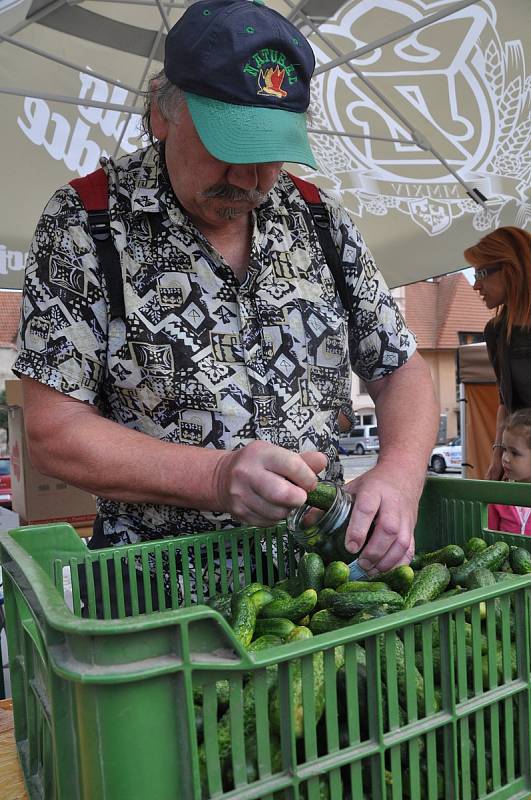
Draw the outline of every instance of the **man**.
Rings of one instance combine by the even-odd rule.
[[[80,200],[72,186],[58,190],[46,208],[36,231],[27,266],[20,352],[14,370],[23,380],[26,427],[31,455],[38,468],[98,495],[99,533],[93,545],[119,544],[245,523],[261,526],[275,524],[302,502],[324,469],[327,477],[338,477],[337,441],[339,408],[350,399],[350,365],[369,385],[377,409],[381,447],[377,466],[348,486],[358,494],[346,541],[353,553],[360,550],[375,514],[378,523],[360,564],[371,571],[387,569],[411,557],[418,502],[438,421],[429,373],[358,231],[343,210],[327,197],[333,232],[355,308],[348,336],[345,314],[302,198],[281,165],[285,161],[315,166],[305,130],[314,55],[306,39],[286,19],[255,0],[204,0],[191,5],[167,36],[164,73],[152,83],[148,116],[156,144],[104,166],[108,177],[111,226],[122,269],[126,318],[109,321],[108,294]]]

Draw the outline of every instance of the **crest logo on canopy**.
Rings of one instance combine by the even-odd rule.
[[[413,144],[379,141],[373,137],[411,139],[411,133],[349,68],[347,63],[320,74],[314,82],[312,104],[317,111],[312,120],[314,127],[357,132],[366,138],[314,136],[313,143],[321,171],[350,196],[346,203],[359,218],[369,214],[385,217],[392,208],[408,216],[432,236],[447,230],[457,217],[471,213],[475,230],[483,231],[496,224],[504,205],[516,202],[520,207],[518,224],[524,228],[531,212],[526,204],[531,172],[529,155],[531,79],[527,74],[521,41],[502,42],[496,30],[496,10],[490,1],[484,0],[374,51],[352,62],[401,113],[423,134],[465,180],[480,190],[486,197],[498,199],[486,210],[470,199],[463,197],[463,190],[435,156]],[[336,18],[319,29],[344,52],[367,44],[356,36],[360,30],[375,31],[376,13],[380,31],[399,29],[434,11],[434,5],[415,0],[387,0],[384,5],[355,0],[343,6]],[[325,64],[331,56],[316,36],[312,40],[318,63]]]

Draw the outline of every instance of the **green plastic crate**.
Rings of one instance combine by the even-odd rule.
[[[105,551],[89,552],[68,524],[20,528],[0,535],[16,738],[30,798],[53,800],[196,800],[200,798],[335,800],[484,800],[531,797],[531,575],[295,643],[275,647],[252,657],[239,646],[223,617],[201,603],[218,587],[227,592],[255,579],[272,582],[276,560],[279,578],[293,573],[297,560],[283,528],[230,530]],[[430,477],[422,497],[416,536],[418,549],[426,551],[482,534],[491,542],[501,535],[486,532],[486,502],[529,503],[528,486]],[[169,563],[170,609],[111,620],[81,619],[76,565],[119,565],[123,559],[146,570],[154,563],[158,576]],[[218,743],[220,688],[228,689],[229,717],[228,738]],[[72,571],[73,612],[63,599],[63,572]],[[269,714],[270,683],[276,679],[280,716]],[[531,538],[505,535],[506,541],[531,549]],[[181,596],[175,561],[180,554],[185,565]],[[344,646],[345,667],[338,673],[333,659]],[[161,576],[158,602],[166,602]],[[481,601],[486,605],[486,620],[481,621]],[[192,590],[197,572],[198,592]]]

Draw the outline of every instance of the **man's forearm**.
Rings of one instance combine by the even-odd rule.
[[[39,470],[100,496],[122,502],[177,506],[205,511],[227,512],[235,519],[262,526],[269,526],[286,517],[290,509],[304,502],[307,492],[315,486],[318,473],[326,466],[326,455],[317,452],[295,453],[267,442],[255,441],[235,450],[221,450],[162,441],[149,435],[151,422],[146,420],[145,434],[102,417],[95,407],[67,396],[28,378],[23,378],[24,409],[26,430],[31,459]]]
[[[223,510],[216,507],[213,488],[213,477],[217,461],[224,456],[224,452],[161,441],[98,416],[91,415],[83,420],[82,431],[49,438],[39,444],[38,437],[30,449],[30,454],[40,470],[97,495],[124,502],[166,504],[212,510]],[[45,458],[36,454],[46,452]]]
[[[380,443],[379,463],[389,462],[395,464],[400,463],[404,473],[422,484],[428,463],[430,454],[436,439],[439,422],[439,410],[429,369],[421,357],[416,354],[405,365],[380,381],[374,382],[371,386],[371,393],[375,402]]]

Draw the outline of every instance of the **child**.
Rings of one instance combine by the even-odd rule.
[[[502,464],[505,478],[509,481],[526,482],[531,484],[531,407],[514,412],[508,419],[502,437]],[[488,525],[491,530],[503,531],[531,536],[531,507],[492,504],[488,509]],[[530,506],[531,506],[531,485],[530,487]]]

